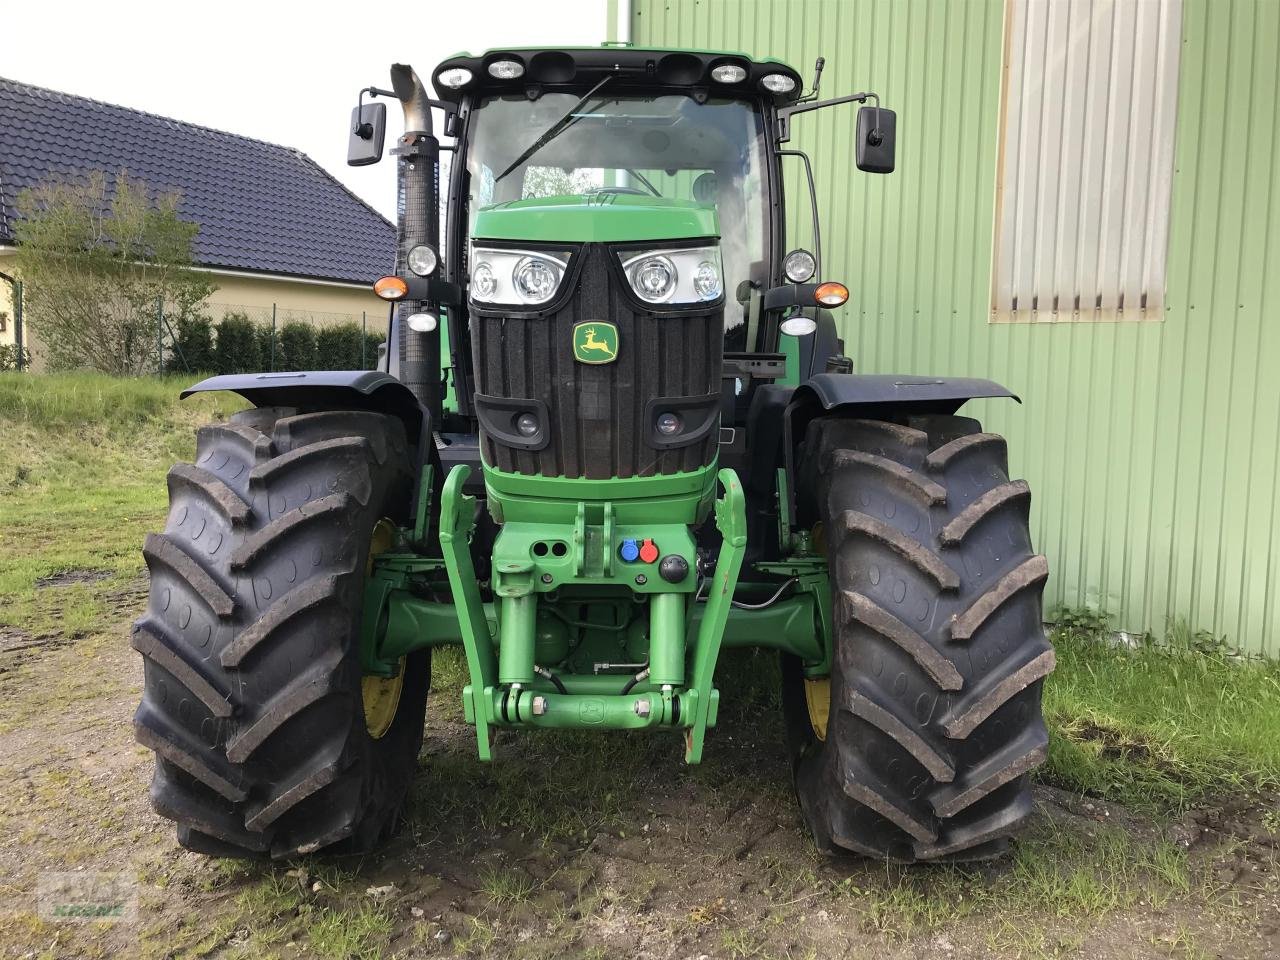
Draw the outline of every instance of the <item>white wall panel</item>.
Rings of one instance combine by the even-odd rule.
[[[1182,0],[1007,0],[1005,15],[1005,45],[992,307],[993,321],[1129,320],[1158,319],[1162,316],[1173,160]]]

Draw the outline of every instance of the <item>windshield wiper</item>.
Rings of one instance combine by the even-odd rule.
[[[625,172],[634,177],[639,181],[656,197],[662,197],[661,192],[643,175],[637,171],[627,167]]]
[[[501,180],[523,164],[540,149],[579,119],[575,114],[580,109],[611,79],[611,75],[606,75],[559,119],[549,128],[514,161],[495,178],[495,183]]]

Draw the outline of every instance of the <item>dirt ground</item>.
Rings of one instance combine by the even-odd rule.
[[[32,635],[9,627],[0,640],[0,955],[8,957],[450,957],[914,957],[1260,958],[1280,956],[1280,870],[1276,800],[1211,806],[1171,823],[1143,817],[1117,806],[1039,785],[1037,818],[1012,854],[977,868],[899,868],[857,860],[830,861],[816,856],[793,803],[778,718],[768,708],[725,709],[702,768],[685,767],[677,738],[503,735],[490,766],[475,760],[472,730],[460,721],[456,664],[439,663],[411,816],[402,835],[377,857],[273,864],[215,862],[178,849],[171,827],[148,807],[151,756],[134,742],[130,722],[141,684],[141,660],[129,647],[127,625],[145,602],[145,582],[95,584],[89,572],[41,586],[55,592],[82,583],[109,591],[113,617],[78,635]],[[117,922],[55,919],[41,913],[40,884],[59,871],[114,874],[136,883],[136,915]]]

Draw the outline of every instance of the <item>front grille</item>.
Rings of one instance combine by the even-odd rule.
[[[551,421],[547,445],[539,450],[522,450],[497,440],[481,427],[481,440],[485,461],[498,469],[519,473],[597,479],[665,474],[696,469],[711,462],[719,442],[716,428],[692,445],[663,450],[651,445],[651,425],[645,422],[646,403],[657,398],[708,397],[719,394],[723,351],[723,307],[675,316],[656,316],[635,310],[630,299],[617,287],[619,274],[610,268],[611,250],[589,243],[574,255],[584,259],[569,275],[576,287],[561,309],[548,316],[497,315],[472,308],[472,332],[479,393],[488,397],[539,400],[547,405]],[[573,325],[588,320],[608,320],[618,328],[618,358],[610,364],[590,365],[575,361],[573,353]]]

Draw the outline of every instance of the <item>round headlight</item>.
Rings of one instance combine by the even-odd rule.
[[[712,69],[711,74],[713,80],[721,83],[730,84],[740,82],[746,78],[747,74],[746,70],[741,66],[734,64],[722,64]]]
[[[537,304],[547,302],[554,294],[558,284],[558,273],[550,262],[539,257],[529,256],[521,259],[517,264],[513,273],[513,283],[517,294],[524,302]]]
[[[472,295],[478,299],[487,300],[492,298],[496,292],[497,282],[491,266],[488,262],[482,261],[476,265],[472,273]]]
[[[671,260],[664,256],[653,256],[643,260],[633,269],[632,284],[637,295],[647,302],[660,302],[669,298],[675,288],[677,277],[676,269]]]
[[[673,436],[680,432],[682,425],[681,418],[676,414],[672,412],[663,412],[658,415],[655,422],[656,429],[663,436]]]
[[[433,273],[438,265],[438,257],[435,251],[428,245],[416,245],[408,252],[407,261],[409,269],[418,276],[425,277]]]
[[[796,86],[795,79],[787,75],[775,73],[765,75],[760,82],[762,87],[771,93],[780,94],[786,94],[792,92]]]
[[[510,59],[500,59],[489,64],[487,70],[490,76],[496,79],[503,80],[515,79],[521,77],[525,72],[522,64],[518,61]]]
[[[540,426],[538,419],[535,414],[529,412],[525,412],[518,415],[515,422],[517,431],[523,436],[528,437],[533,437],[538,433]]]
[[[458,89],[470,83],[473,77],[472,73],[468,68],[456,67],[441,71],[436,78],[437,83],[449,89]]]
[[[428,313],[416,313],[408,317],[407,321],[409,328],[416,332],[425,333],[434,331],[438,325],[438,319],[434,314]]]
[[[703,261],[698,266],[694,274],[693,281],[694,290],[702,300],[713,300],[720,296],[722,289],[720,274],[715,264],[709,261]]]
[[[796,249],[789,253],[784,260],[784,273],[789,280],[794,283],[802,283],[810,279],[816,273],[816,261],[812,254],[803,249]]]

